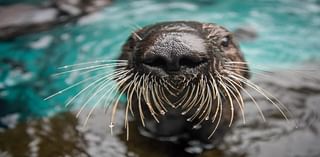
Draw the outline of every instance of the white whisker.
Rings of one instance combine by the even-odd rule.
[[[277,101],[279,104],[276,103],[267,96],[267,93],[258,86],[253,83],[249,80],[245,79],[241,76],[237,74],[234,74],[230,76],[244,83],[261,94],[270,102],[276,107],[287,121],[288,121],[288,118],[284,112],[280,107],[281,106],[278,106],[281,105],[283,106],[281,107],[286,107],[284,106],[281,104],[283,103],[281,103]],[[286,108],[284,109],[288,110]]]
[[[109,74],[91,83],[87,86],[84,88],[73,97],[67,102],[65,106],[67,107],[68,106],[81,94],[96,83],[102,80],[103,79],[108,78],[116,74],[112,73],[110,74]],[[121,73],[123,72],[119,73],[119,74],[123,74]]]
[[[107,63],[109,62],[114,63],[112,62],[117,63],[126,63],[129,61],[125,60],[94,60],[96,61],[86,62],[80,63],[68,65],[66,65],[58,67],[58,69],[65,69],[74,67],[79,66],[81,66],[93,64]]]
[[[127,66],[127,63],[123,63],[121,64],[110,64],[98,65],[85,67],[71,70],[61,72],[51,75],[54,77],[61,76],[59,75],[67,74],[73,72],[87,70],[95,70],[106,69],[111,67],[122,66]]]

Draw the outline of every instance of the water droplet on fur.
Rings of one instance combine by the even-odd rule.
[[[165,115],[166,112],[163,110],[161,110],[160,113],[161,115]]]
[[[200,129],[201,127],[201,125],[197,124],[199,125],[195,125],[194,124],[193,129]]]
[[[112,121],[109,126],[111,128],[113,128],[115,125]]]

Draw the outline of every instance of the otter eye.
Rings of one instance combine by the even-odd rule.
[[[231,37],[227,36],[223,38],[222,37],[221,44],[223,47],[228,47],[230,43],[230,38]]]

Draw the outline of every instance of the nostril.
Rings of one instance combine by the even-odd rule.
[[[203,64],[208,62],[208,60],[209,59],[196,56],[181,56],[183,55],[177,56],[169,56],[149,55],[150,56],[145,56],[145,58],[143,58],[143,64],[149,66],[149,67],[160,68],[166,71],[176,71],[180,70],[181,67],[191,68],[195,68]]]
[[[151,58],[149,58],[144,60],[143,63],[152,67],[162,67],[167,65],[165,64],[167,64],[165,59],[159,56]]]
[[[202,59],[198,58],[186,57],[182,57],[179,62],[180,66],[185,66],[190,68],[194,68],[201,65],[202,64],[206,63],[207,61],[208,60],[204,58]]]

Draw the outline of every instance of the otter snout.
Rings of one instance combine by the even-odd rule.
[[[166,32],[160,33],[150,38],[147,37],[143,40],[139,42],[144,43],[149,43],[149,47],[144,48],[143,54],[141,57],[141,62],[147,70],[152,71],[161,71],[167,74],[177,74],[175,73],[184,74],[191,74],[197,71],[203,65],[207,63],[209,59],[207,51],[207,46],[204,39],[200,36],[194,32]]]
[[[177,54],[175,53],[165,52],[161,54],[149,53],[143,60],[143,64],[149,67],[154,68],[159,68],[169,73],[172,72],[176,72],[183,68],[196,68],[203,64],[208,62],[208,58],[200,57],[195,54],[188,55],[181,53]]]

